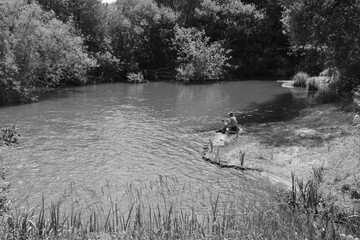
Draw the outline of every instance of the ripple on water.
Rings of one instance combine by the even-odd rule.
[[[146,184],[149,188],[144,190],[144,194],[156,203],[159,197],[156,193],[164,194],[165,189],[171,190],[173,195],[169,196],[185,205],[202,204],[218,193],[230,198],[244,198],[250,202],[260,195],[266,195],[266,188],[248,175],[228,169],[220,169],[203,161],[200,154],[203,146],[213,134],[207,130],[219,127],[219,120],[230,110],[241,109],[258,100],[256,95],[251,95],[251,84],[247,82],[240,83],[236,82],[213,85],[189,86],[161,83],[152,83],[142,86],[123,84],[88,86],[70,92],[64,97],[45,100],[34,104],[4,108],[0,108],[0,124],[4,125],[15,122],[21,133],[20,145],[1,150],[1,161],[10,169],[9,180],[12,184],[12,195],[21,203],[37,204],[43,194],[50,199],[56,199],[62,196],[72,199],[91,199],[88,192],[100,194],[100,190],[107,186],[111,194],[117,195],[119,199],[129,194],[129,184],[138,187]],[[271,99],[273,95],[285,92],[274,83],[264,82],[263,89],[259,89],[258,82],[255,91],[264,91],[260,100]],[[167,185],[159,180],[159,176],[168,177]],[[151,193],[149,183],[157,191]]]

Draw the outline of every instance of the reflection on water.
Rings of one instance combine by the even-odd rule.
[[[226,169],[220,169],[203,161],[201,157],[202,146],[213,136],[213,130],[221,126],[220,119],[230,111],[242,111],[255,106],[260,109],[260,104],[273,99],[273,110],[283,102],[290,101],[285,97],[289,90],[280,87],[281,83],[273,82],[250,81],[246,82],[228,82],[217,84],[187,86],[179,84],[157,82],[146,84],[108,84],[69,89],[64,93],[33,104],[0,108],[0,126],[15,123],[19,129],[21,136],[20,145],[1,149],[1,163],[10,169],[8,179],[11,183],[12,194],[19,203],[23,204],[25,200],[31,205],[38,202],[43,194],[50,199],[61,197],[71,182],[78,198],[88,198],[85,188],[97,191],[110,184],[117,197],[123,196],[129,183],[138,183],[145,184],[158,179],[159,175],[174,177],[173,186],[188,184],[192,187],[180,196],[186,201],[195,198],[191,190],[209,188],[216,192],[227,194],[230,187],[239,196],[243,196],[247,199],[255,199],[256,194],[265,194],[261,184],[250,175]],[[242,186],[235,190],[232,186]]]
[[[254,103],[250,104],[248,108],[242,112],[237,115],[240,120],[245,124],[250,123],[263,123],[280,121],[284,121],[292,119],[299,115],[299,110],[307,106],[307,98],[300,98],[291,91],[277,96],[266,102],[262,103]]]

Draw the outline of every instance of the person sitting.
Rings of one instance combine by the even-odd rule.
[[[217,132],[219,133],[220,132],[224,134],[224,133],[229,132],[238,132],[238,130],[239,130],[237,121],[233,113],[229,113],[229,118],[223,118],[222,120],[223,124],[224,124],[222,128],[216,131]]]
[[[227,132],[229,129],[230,124],[231,120],[228,118],[224,118],[221,120],[223,124],[223,127],[215,132],[219,133],[223,133],[223,134]]]
[[[239,131],[238,124],[236,117],[235,117],[233,112],[231,112],[227,115],[229,115],[230,122],[229,129],[228,131],[235,132]]]

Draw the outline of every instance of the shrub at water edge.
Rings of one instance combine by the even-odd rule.
[[[136,73],[130,72],[132,73],[128,73],[126,77],[127,77],[127,81],[130,83],[145,83],[149,81],[145,80],[144,76],[141,72],[137,73]]]
[[[88,72],[92,67],[96,66],[96,62],[87,54],[83,46],[84,39],[76,34],[76,30],[71,22],[65,24],[56,18],[53,12],[46,12],[40,6],[35,3],[29,3],[26,1],[18,0],[16,1],[6,1],[0,5],[1,18],[0,19],[0,76],[1,82],[5,87],[5,92],[14,91],[19,92],[22,97],[30,98],[33,92],[41,90],[46,91],[51,89],[56,86],[63,84],[80,84],[86,82]]]
[[[308,91],[316,91],[320,89],[325,89],[329,87],[330,79],[329,77],[320,76],[318,77],[314,77],[308,78],[306,82],[306,86]]]
[[[294,81],[293,86],[298,87],[303,87],[305,88],[307,84],[307,80],[309,79],[309,75],[307,73],[303,72],[299,71],[301,72],[299,72],[293,76],[292,80]]]

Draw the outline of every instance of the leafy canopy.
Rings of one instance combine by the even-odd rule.
[[[220,41],[210,42],[210,38],[205,36],[205,32],[196,30],[195,28],[184,28],[177,26],[175,28],[175,36],[173,40],[173,46],[177,49],[178,55],[177,61],[180,66],[176,69],[177,73],[176,77],[178,81],[186,82],[202,80],[220,80],[224,75],[225,71],[225,67],[229,66],[227,62],[230,59],[229,56],[230,51],[225,49]]]
[[[83,46],[83,38],[77,35],[73,26],[70,22],[66,24],[56,19],[53,13],[44,11],[40,6],[35,3],[28,4],[24,1],[19,0],[17,1],[8,1],[0,6],[0,25],[1,31],[0,40],[1,52],[2,56],[0,63],[0,76],[4,82],[18,88],[19,91],[25,91],[29,90],[33,87],[42,87],[49,88],[64,83],[73,83],[86,82],[88,70],[96,65],[95,61],[87,54]]]

